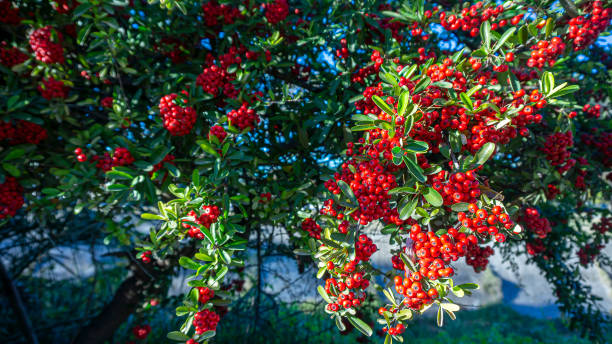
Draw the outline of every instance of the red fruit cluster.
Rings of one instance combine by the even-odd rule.
[[[202,310],[204,311],[197,312],[194,317],[193,324],[194,325],[196,334],[201,334],[208,331],[215,331],[218,323],[220,319],[219,315],[213,311],[207,310]]]
[[[207,287],[199,287],[197,288],[198,292],[198,301],[203,304],[205,304],[211,299],[214,297],[214,290],[211,289]]]
[[[9,145],[14,145],[27,143],[30,144],[38,144],[47,138],[47,131],[41,126],[32,122],[22,120],[18,120],[14,125],[10,122],[0,122],[0,141],[7,140]]]
[[[371,255],[377,251],[377,247],[369,237],[365,234],[361,234],[355,244],[355,257],[356,255],[355,262],[357,263],[361,261],[369,261]]]
[[[241,107],[237,110],[231,110],[227,115],[230,124],[235,127],[242,131],[247,129],[251,129],[255,128],[260,121],[260,117],[256,114],[254,110],[247,107],[248,103],[243,103]]]
[[[463,8],[460,14],[449,14],[443,11],[439,13],[439,17],[441,24],[445,29],[453,31],[461,29],[462,31],[469,32],[470,36],[475,37],[479,34],[479,29],[482,22],[488,20],[493,22],[498,16],[504,12],[504,7],[502,6],[484,8],[483,3],[480,1],[468,7]],[[494,30],[505,26],[508,24],[507,20],[502,20],[495,23],[490,27]],[[511,21],[512,25],[517,25],[522,18],[522,14],[512,18]]]
[[[24,19],[19,16],[19,8],[13,6],[12,2],[7,0],[0,0],[0,22],[11,25],[16,25],[20,23]]]
[[[272,194],[269,192],[265,192],[267,193],[262,193],[260,194],[260,198],[259,203],[267,203],[271,201]]]
[[[368,76],[377,74],[379,72],[380,68],[383,63],[383,60],[381,56],[379,51],[374,50],[371,55],[370,59],[374,64],[361,68],[354,73],[351,77],[351,82],[364,84],[365,80]],[[364,96],[371,101],[371,97],[373,94],[366,96],[367,92],[373,92],[366,89],[364,92]],[[377,110],[380,111],[380,109]]]
[[[140,340],[146,339],[146,338],[149,334],[151,331],[151,326],[147,324],[148,325],[139,325],[132,327],[132,331],[135,337]]]
[[[105,97],[101,99],[100,104],[102,107],[107,108],[112,108],[114,100],[113,97],[112,97],[108,96],[110,97]]]
[[[593,262],[595,258],[599,255],[601,251],[604,247],[604,245],[596,245],[586,244],[585,246],[581,247],[577,253],[581,265],[586,266]]]
[[[217,206],[213,205],[203,205],[201,208],[201,214],[198,214],[193,210],[188,213],[189,220],[203,226],[208,229],[213,223],[217,222],[218,218],[220,215],[220,210]],[[183,227],[189,229],[187,233],[190,237],[200,240],[204,239],[204,235],[201,230],[197,226],[193,226],[183,221]]]
[[[502,231],[505,230],[510,231],[515,225],[507,213],[506,214],[500,206],[495,206],[491,208],[490,213],[485,209],[479,209],[475,202],[468,205],[468,210],[472,215],[467,214],[463,212],[459,212],[457,217],[462,226],[469,229],[473,232],[475,232],[481,237],[487,238],[489,236],[493,237],[496,242],[504,242],[506,238],[505,234],[501,233],[496,225],[501,225]]]
[[[574,146],[572,131],[564,133],[559,132],[552,134],[547,137],[543,147],[540,149],[546,154],[546,158],[552,166],[556,166],[559,173],[562,174],[574,166],[576,162],[575,159],[570,159],[571,153],[567,148]]]
[[[112,166],[124,166],[132,164],[135,160],[130,153],[127,148],[122,147],[119,147],[115,148],[114,153],[112,159]]]
[[[141,257],[141,261],[142,259],[143,263],[147,264],[151,262],[151,258],[152,252],[148,250],[143,252],[142,251]]]
[[[546,251],[546,247],[541,239],[537,238],[528,242],[527,241],[526,247],[528,254],[534,256],[538,255]]]
[[[23,188],[17,181],[14,177],[7,176],[2,184],[0,184],[0,220],[9,217],[15,216],[16,212],[22,207],[24,203],[23,192]]]
[[[466,264],[472,266],[475,272],[479,272],[485,270],[489,262],[488,258],[494,254],[494,250],[490,246],[484,247],[479,246],[475,244],[469,244],[467,247],[466,260]]]
[[[175,37],[165,37],[160,40],[160,44],[155,46],[155,49],[168,58],[170,58],[173,64],[180,64],[186,62],[188,57],[188,51],[183,42]]]
[[[218,125],[213,125],[210,129],[208,136],[209,140],[211,139],[211,135],[216,137],[217,138],[219,142],[223,142],[225,139],[227,135],[227,133],[224,128]]]
[[[163,160],[158,163],[154,165],[153,169],[150,173],[149,171],[149,175],[151,175],[157,171],[158,171],[164,167],[164,163],[168,163],[174,165],[175,156],[171,154],[167,154],[163,159]]]
[[[595,147],[598,154],[595,156],[601,161],[604,166],[608,167],[612,167],[612,131],[608,131],[606,132],[596,133],[592,135],[590,134],[584,133],[581,135],[581,139],[584,144]],[[612,176],[612,173],[607,175]]]
[[[54,79],[53,77],[51,77],[42,80],[42,85],[38,85],[38,89],[42,96],[44,98],[48,100],[55,99],[63,99],[67,98],[68,94],[68,87],[66,87],[62,81]]]
[[[336,50],[336,56],[341,59],[347,59],[349,55],[349,54],[347,46],[347,42],[344,38],[340,40],[341,48]]]
[[[549,184],[547,187],[547,189],[546,193],[547,199],[551,200],[555,199],[558,194],[560,194],[560,190],[554,185],[553,184]]]
[[[594,42],[602,32],[606,30],[612,18],[612,9],[608,8],[603,9],[603,1],[593,1],[593,2],[585,4],[585,10],[589,12],[586,16],[580,16],[569,19],[569,27],[567,37],[569,41],[572,41],[574,51],[585,49]]]
[[[601,114],[601,108],[600,104],[597,104],[593,106],[589,104],[585,104],[583,107],[583,110],[587,116],[587,117],[592,118],[599,118]]]
[[[479,186],[479,183],[475,175],[475,171],[459,172],[451,174],[447,181],[448,171],[441,171],[431,177],[430,177],[433,188],[441,194],[444,200],[444,205],[450,205],[461,202],[474,203],[481,193]]]
[[[240,10],[232,6],[225,4],[219,5],[216,0],[212,0],[202,5],[204,21],[206,26],[212,27],[217,26],[220,24],[233,24],[235,20],[239,19],[243,17],[240,12]]]
[[[74,154],[76,155],[77,161],[82,162],[83,162],[87,161],[87,157],[84,153],[82,149],[82,148],[79,147],[74,150]]]
[[[178,95],[174,93],[164,96],[160,99],[159,108],[164,127],[174,136],[183,136],[189,134],[193,127],[196,121],[196,112],[192,107],[186,106],[182,106],[179,104],[177,99]],[[187,101],[185,98],[181,100],[185,105]]]
[[[560,37],[553,37],[550,41],[542,40],[536,44],[530,47],[531,51],[530,57],[527,62],[528,67],[533,67],[541,69],[547,64],[551,67],[554,65],[558,56],[562,54],[565,48],[565,44]]]
[[[14,67],[12,66],[18,65],[26,61],[30,57],[15,47],[6,48],[6,42],[2,42],[0,50],[0,64],[9,68]]]
[[[273,2],[265,5],[265,16],[267,20],[270,24],[276,24],[282,21],[286,18],[289,13],[289,8],[287,0],[276,0]]]
[[[235,73],[227,73],[227,67],[232,64],[237,63],[241,57],[224,54],[225,58],[221,62],[222,66],[220,67],[214,64],[214,57],[209,54],[206,59],[207,63],[201,74],[199,74],[196,80],[196,84],[202,88],[204,92],[208,93],[214,96],[219,95],[222,91],[225,96],[232,98],[236,98],[239,93],[231,82],[235,79]],[[227,61],[230,56],[231,60]],[[227,64],[227,66],[223,66],[223,64]]]
[[[599,223],[593,224],[592,229],[595,231],[601,233],[599,234],[604,234],[612,231],[612,218],[604,218],[602,217]]]
[[[118,147],[114,150],[112,158],[108,152],[105,152],[103,156],[94,155],[92,158],[92,162],[96,162],[96,167],[100,169],[105,172],[110,171],[113,167],[118,166],[124,166],[132,164],[135,160],[127,149],[123,147]]]
[[[342,173],[335,173],[334,180],[329,180],[325,182],[325,186],[332,194],[339,195],[341,192],[337,182],[341,180],[348,184],[353,192],[359,204],[359,209],[350,214],[351,218],[358,222],[362,225],[366,225],[371,222],[376,220],[381,219],[386,223],[395,223],[400,225],[404,222],[399,220],[396,208],[392,210],[390,205],[388,191],[397,186],[395,175],[387,168],[382,165],[378,160],[374,160],[358,162],[354,160],[351,160],[342,164]]]
[[[80,3],[78,1],[74,0],[53,0],[52,2],[52,6],[57,12],[61,14],[65,14],[70,12],[76,8]]]
[[[315,220],[311,218],[307,218],[302,221],[301,225],[301,229],[307,232],[308,232],[309,236],[316,239],[320,239],[322,235],[320,235],[322,230],[319,224],[317,224]]]
[[[365,301],[366,295],[364,291],[369,285],[369,281],[363,278],[363,274],[359,272],[351,275],[347,275],[344,279],[338,280],[335,278],[326,279],[325,290],[326,292],[334,302],[327,304],[326,308],[332,312],[337,312],[342,308],[347,309],[360,306]]]
[[[545,238],[552,230],[550,223],[547,218],[541,217],[537,209],[529,207],[524,210],[523,215],[519,217],[518,221],[524,224],[527,230],[533,233],[541,239]]]
[[[58,63],[63,64],[65,60],[61,43],[64,41],[61,33],[50,26],[46,26],[42,28],[34,30],[29,37],[29,42],[32,49],[35,53],[36,59],[44,63],[50,64],[53,63]]]

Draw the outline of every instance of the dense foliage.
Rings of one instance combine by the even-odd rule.
[[[147,299],[164,299],[174,276],[188,269],[187,291],[175,310],[182,322],[167,338],[191,344],[209,340],[243,291],[244,261],[254,255],[258,263],[252,287],[254,328],[258,328],[262,294],[261,255],[272,245],[303,264],[316,264],[325,311],[342,331],[352,326],[369,337],[373,332],[367,310],[378,309],[376,329],[386,333],[386,342],[402,341],[408,320],[434,306],[439,324],[459,316],[455,299],[479,291],[474,283],[454,285],[454,262],[463,258],[476,272],[486,269],[489,255],[500,250],[511,265],[515,256],[526,254],[551,283],[570,326],[592,340],[602,340],[609,322],[579,272],[593,263],[611,266],[600,251],[610,240],[612,128],[608,106],[611,93],[609,45],[597,42],[612,20],[608,1],[525,1],[457,3],[307,0],[266,2],[165,0],[156,5],[137,0],[47,1],[0,0],[0,19],[3,38],[0,54],[2,114],[0,120],[0,238],[9,268],[5,280],[36,273],[28,267],[57,247],[89,244],[93,260],[111,256],[124,261],[130,273],[103,306],[75,334],[74,342],[103,343],[132,315],[155,311]],[[14,302],[21,326],[30,337],[36,337],[22,303]],[[391,252],[379,252],[372,234],[383,234],[393,246]],[[394,268],[385,272],[369,262],[372,255],[385,256]],[[152,329],[145,323],[132,328],[134,339],[145,340]],[[280,243],[266,236],[270,228],[282,228],[284,235]],[[384,304],[373,304],[371,295],[384,294]],[[96,252],[100,243],[110,249],[104,255]],[[20,299],[19,290],[9,298]]]

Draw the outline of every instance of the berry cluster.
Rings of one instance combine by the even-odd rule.
[[[545,238],[552,230],[550,223],[547,218],[541,217],[537,209],[529,207],[524,210],[523,215],[519,217],[518,221],[519,221],[525,225],[526,229],[533,233],[541,239]]]
[[[288,16],[289,12],[289,8],[287,0],[276,0],[273,2],[265,5],[265,16],[267,20],[270,24],[276,24],[284,20]]]
[[[171,154],[167,154],[163,159],[163,160],[153,166],[153,170],[149,172],[149,175],[151,175],[157,171],[158,171],[163,168],[164,164],[164,163],[168,163],[174,165],[175,156]]]
[[[385,223],[395,223],[399,225],[403,223],[398,217],[397,210],[392,210],[390,205],[388,191],[397,186],[396,177],[388,167],[384,167],[378,160],[374,160],[358,162],[354,159],[342,164],[342,173],[335,173],[334,180],[329,180],[325,182],[325,186],[332,194],[339,195],[341,192],[337,182],[341,180],[348,184],[353,192],[359,204],[359,208],[350,214],[351,218],[363,225],[382,218]]]
[[[533,68],[533,67],[541,69],[547,64],[551,67],[554,65],[558,56],[562,54],[565,49],[565,44],[560,37],[553,37],[550,41],[542,40],[536,44],[530,47],[531,51],[530,57],[527,62],[527,66]]]
[[[580,16],[569,19],[569,27],[567,36],[568,41],[572,41],[574,51],[585,49],[594,42],[603,31],[605,31],[612,18],[612,9],[608,8],[603,9],[603,1],[599,1],[587,2],[585,5],[585,10],[590,11],[587,16]]]
[[[192,221],[199,225],[201,225],[208,229],[212,224],[217,222],[220,215],[220,209],[215,205],[203,205],[201,208],[201,214],[198,215],[195,211],[191,210],[188,214],[188,221]],[[198,226],[193,226],[186,222],[183,222],[183,227],[188,229],[187,235],[192,238],[200,240],[204,239],[204,235]]]
[[[547,199],[552,200],[556,198],[556,196],[560,194],[561,192],[555,185],[551,184],[550,183],[547,187],[546,195]]]
[[[572,132],[570,131],[564,133],[559,132],[552,134],[547,137],[543,147],[540,149],[546,154],[546,158],[552,166],[556,166],[559,173],[562,174],[574,166],[577,160],[573,159],[570,159],[571,153],[568,148],[574,145]]]
[[[75,0],[53,0],[52,2],[52,6],[58,13],[62,14],[66,14],[70,12],[76,8],[79,4],[79,2]]]
[[[583,107],[583,112],[585,112],[586,116],[590,118],[599,118],[601,114],[601,108],[600,104],[597,104],[593,106],[589,104],[585,104]]]
[[[144,340],[148,336],[152,329],[150,325],[146,324],[144,325],[139,325],[135,326],[132,328],[132,332],[136,338],[140,340]]]
[[[231,110],[227,115],[230,125],[235,127],[242,131],[255,128],[260,121],[260,117],[256,114],[254,110],[247,107],[248,103],[243,103],[241,107],[237,110]]]
[[[102,157],[95,155],[93,156],[91,161],[96,163],[96,167],[100,169],[105,172],[110,171],[113,167],[118,166],[124,166],[132,164],[135,160],[131,154],[126,148],[122,147],[117,147],[114,151],[112,156],[106,151]]]
[[[36,59],[46,64],[58,63],[63,64],[65,61],[63,49],[61,44],[63,41],[63,37],[61,33],[50,26],[46,26],[42,28],[34,30],[29,37],[29,42],[32,49],[35,53]]]
[[[440,171],[440,172],[430,177],[433,188],[441,194],[444,200],[444,205],[450,205],[461,202],[474,203],[481,193],[479,188],[479,184],[474,171],[468,171],[464,173],[460,172],[451,174],[447,181],[448,171]]]
[[[596,245],[586,244],[585,246],[581,247],[577,253],[581,265],[586,266],[593,262],[595,258],[599,255],[601,251],[604,247],[604,245]]]
[[[151,258],[152,252],[148,250],[141,253],[141,261],[142,259],[143,263],[148,264],[150,263],[152,259]]]
[[[466,260],[466,264],[472,266],[475,272],[479,272],[485,270],[489,262],[488,258],[494,254],[494,250],[489,246],[485,247],[481,247],[475,244],[469,244],[467,247]]]
[[[19,8],[13,6],[12,2],[8,0],[0,0],[0,22],[11,25],[18,25],[24,19],[19,16]]]
[[[262,193],[260,194],[260,198],[259,203],[269,203],[271,200],[272,194],[269,192],[265,192],[267,193]]]
[[[217,26],[220,24],[233,24],[235,20],[239,19],[243,17],[239,9],[229,5],[225,4],[219,5],[216,0],[212,0],[202,5],[204,16],[204,21],[206,26],[213,27]]]
[[[173,64],[178,64],[185,63],[188,58],[188,51],[183,42],[175,37],[165,37],[160,40],[160,44],[155,46],[156,50],[160,51],[162,54],[171,60]]]
[[[316,221],[311,218],[306,218],[301,224],[301,229],[307,232],[308,232],[309,236],[314,238],[316,239],[320,239],[321,237],[321,232],[322,230],[320,225],[315,222]]]
[[[211,289],[207,287],[197,287],[198,293],[198,300],[200,303],[205,304],[211,299],[214,297],[214,290]]]
[[[597,232],[603,235],[604,234],[608,232],[612,232],[612,218],[604,218],[602,217],[599,223],[593,224],[592,229]]]
[[[114,100],[113,97],[108,96],[110,97],[105,97],[100,100],[100,105],[105,108],[112,108]]]
[[[498,206],[491,207],[490,213],[485,209],[479,209],[475,202],[468,205],[468,211],[473,215],[471,216],[463,212],[459,212],[457,218],[463,227],[467,228],[483,237],[491,236],[498,242],[504,242],[506,238],[505,234],[499,232],[499,230],[496,225],[500,225],[506,230],[511,230],[515,225],[507,213],[504,212],[502,207]]]
[[[336,50],[336,56],[341,59],[347,59],[349,55],[348,47],[347,46],[347,42],[344,38],[340,40],[341,48]]]
[[[449,14],[443,11],[439,14],[440,23],[445,29],[453,31],[460,29],[465,32],[469,32],[471,37],[475,37],[479,34],[481,22],[489,20],[493,22],[500,15],[504,12],[504,7],[500,5],[496,7],[489,7],[485,8],[482,1],[480,1],[468,7],[464,7],[459,15]],[[508,24],[508,20],[501,20],[492,24],[491,29],[493,30],[504,27]],[[517,15],[511,19],[511,25],[517,25],[520,21],[523,15]]]
[[[87,157],[84,153],[82,148],[78,147],[74,150],[74,153],[76,156],[78,162],[83,162],[87,161]]]
[[[23,120],[19,120],[14,124],[7,122],[0,122],[0,141],[7,140],[9,145],[14,145],[27,143],[30,144],[38,144],[47,138],[47,132],[45,128],[35,123]]]
[[[218,323],[220,319],[219,315],[213,311],[207,310],[202,310],[204,311],[197,312],[194,317],[193,324],[194,325],[196,334],[202,334],[208,331],[215,331]]]
[[[42,96],[44,98],[48,100],[55,99],[63,99],[67,98],[68,94],[68,87],[66,87],[62,81],[54,79],[53,77],[51,77],[42,80],[42,85],[38,85],[38,89]]]
[[[612,131],[598,133],[595,131],[593,135],[585,133],[582,134],[580,138],[584,144],[595,147],[596,156],[601,162],[604,166],[608,167],[612,167]],[[611,174],[607,174],[610,176]]]
[[[1,45],[0,52],[0,64],[9,68],[11,68],[16,65],[18,65],[26,61],[30,57],[24,53],[16,47],[9,47],[11,48],[6,47],[6,42],[3,41]]]
[[[209,140],[211,140],[211,136],[215,136],[219,142],[223,142],[225,139],[227,135],[227,133],[224,128],[218,125],[213,125],[210,129],[208,136]]]
[[[15,216],[16,212],[22,207],[24,203],[23,192],[23,188],[17,181],[14,177],[6,176],[4,182],[0,184],[0,220],[9,217]]]
[[[164,127],[174,136],[183,136],[189,134],[193,127],[196,121],[196,112],[191,106],[181,106],[177,99],[178,95],[174,93],[164,96],[160,99],[159,108]],[[187,103],[187,99],[182,99],[183,104]]]
[[[539,255],[545,251],[546,251],[546,247],[541,239],[537,238],[536,239],[530,240],[526,243],[526,248],[529,255],[535,256]]]

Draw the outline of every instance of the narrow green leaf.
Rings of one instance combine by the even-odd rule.
[[[350,315],[346,316],[351,323],[351,324],[362,333],[368,337],[372,335],[372,330],[369,325],[368,325],[360,319],[354,316]]]
[[[500,49],[509,38],[513,35],[516,30],[516,27],[511,27],[502,34],[500,38],[494,46],[492,51],[494,52]]]
[[[404,155],[403,160],[407,167],[410,173],[420,182],[425,183],[427,179],[424,174],[422,168],[409,158],[405,156]]]
[[[392,107],[383,100],[383,99],[376,95],[375,94],[372,98],[373,102],[382,110],[386,113],[392,116],[394,115],[394,112]]]

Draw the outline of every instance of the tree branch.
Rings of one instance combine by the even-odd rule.
[[[10,277],[3,263],[0,261],[0,276],[5,289],[6,295],[8,296],[9,300],[17,315],[23,331],[29,342],[33,344],[37,344],[39,343],[26,309],[24,305],[20,294]]]

